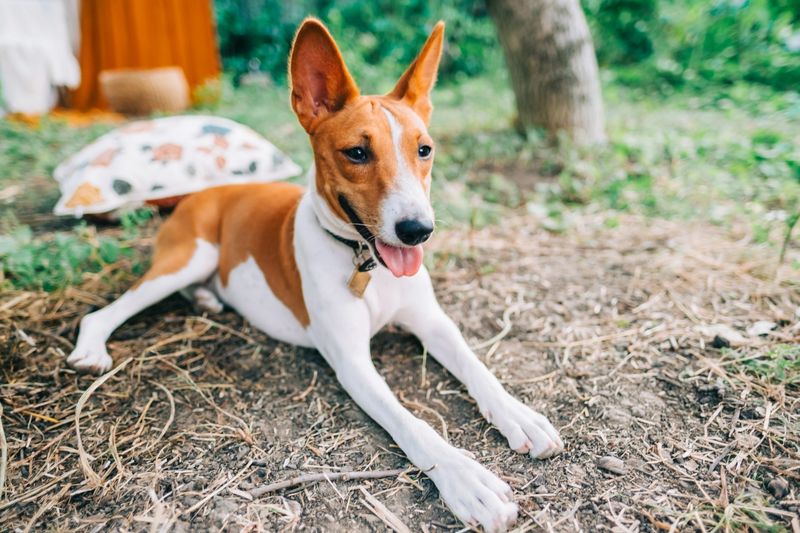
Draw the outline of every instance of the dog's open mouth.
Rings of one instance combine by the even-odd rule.
[[[340,205],[348,217],[351,223],[358,233],[368,242],[375,257],[380,263],[386,267],[397,277],[415,275],[421,268],[424,252],[421,244],[413,246],[401,247],[391,245],[377,238],[363,222],[345,196],[340,194],[338,198]]]
[[[406,276],[413,276],[418,272],[422,264],[424,251],[421,244],[410,247],[399,247],[388,244],[379,239],[375,239],[375,248],[384,265],[397,277]]]

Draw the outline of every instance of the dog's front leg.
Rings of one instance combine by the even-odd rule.
[[[476,401],[483,416],[503,434],[511,448],[521,453],[527,453],[536,458],[547,458],[563,450],[563,443],[557,431],[544,416],[534,411],[508,393],[469,347],[459,330],[438,304],[427,273],[423,271],[413,293],[408,299],[411,304],[400,312],[396,318],[397,322],[416,335],[431,354],[458,379],[466,385],[469,393]]]
[[[511,490],[509,486],[463,452],[449,444],[427,424],[414,416],[401,405],[373,365],[369,351],[368,316],[364,313],[344,313],[340,310],[336,317],[329,317],[330,322],[323,326],[312,326],[312,336],[319,350],[334,370],[340,383],[358,405],[374,420],[388,432],[414,465],[424,471],[435,483],[443,500],[458,518],[467,524],[479,524],[488,531],[504,531],[516,520],[517,506],[511,499]],[[343,316],[350,316],[346,324],[339,318]]]

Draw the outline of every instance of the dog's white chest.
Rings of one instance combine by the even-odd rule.
[[[321,228],[313,211],[310,197],[306,195],[301,202],[295,220],[295,257],[302,280],[304,302],[310,316],[312,329],[324,322],[332,321],[344,323],[347,328],[352,327],[351,320],[366,324],[371,337],[394,319],[396,311],[416,299],[427,279],[427,275],[396,279],[386,268],[379,267],[369,272],[370,280],[361,298],[355,297],[347,285],[353,269],[353,252],[346,246],[335,240]],[[223,287],[218,274],[214,280],[214,289],[223,301],[232,307],[256,327],[274,339],[301,346],[318,348],[309,330],[300,323],[291,311],[271,290],[263,272],[251,256],[230,271],[227,285]],[[353,312],[354,306],[363,309],[364,313]]]
[[[312,347],[312,343],[308,336],[306,331],[294,316],[288,307],[279,300],[271,290],[261,270],[254,259],[251,257],[231,270],[228,279],[228,284],[223,287],[218,275],[214,279],[215,291],[223,300],[256,327],[274,339],[289,343],[306,347]]]

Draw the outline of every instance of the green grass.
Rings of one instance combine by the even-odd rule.
[[[783,344],[775,347],[761,357],[747,360],[742,364],[747,372],[770,385],[782,385],[792,388],[800,387],[800,346]]]
[[[68,129],[62,121],[45,118],[34,128],[24,124],[7,120],[0,120],[0,139],[2,143],[0,151],[0,182],[7,180],[18,180],[28,175],[41,174],[49,174],[60,161],[90,141],[109,130],[112,126],[101,124],[89,127]]]
[[[775,92],[762,86],[740,84],[699,93],[680,93],[665,97],[614,84],[606,73],[605,97],[609,140],[606,146],[577,147],[564,138],[555,144],[535,130],[522,137],[514,128],[514,98],[504,77],[472,79],[438,88],[434,95],[435,111],[431,131],[438,144],[433,196],[440,225],[495,223],[506,209],[524,206],[541,217],[543,227],[550,231],[568,231],[574,213],[608,210],[606,223],[610,228],[619,223],[614,211],[687,221],[700,220],[724,226],[745,222],[751,228],[750,237],[755,244],[780,249],[800,209],[800,110],[800,96],[792,92]],[[64,235],[38,235],[13,220],[49,211],[57,196],[57,188],[47,177],[59,161],[110,128],[104,125],[74,129],[58,122],[45,120],[37,129],[0,120],[0,191],[11,185],[21,186],[24,192],[10,205],[0,205],[0,220],[5,228],[0,260],[7,282],[19,287],[56,289],[79,280],[81,270],[95,271],[111,260],[111,244],[85,246],[87,226],[79,226]],[[312,160],[307,137],[290,110],[286,87],[236,89],[226,86],[221,103],[204,111],[232,118],[257,130],[307,169]],[[120,253],[127,253],[129,242],[119,243]],[[44,190],[30,185],[44,182]],[[55,260],[44,259],[54,253]]]
[[[62,231],[36,236],[28,225],[13,225],[6,228],[0,236],[0,286],[6,283],[15,288],[54,291],[72,284],[80,283],[84,275],[100,272],[125,259],[132,263],[133,275],[143,274],[146,261],[131,244],[139,237],[139,228],[151,218],[152,212],[145,208],[125,215],[121,218],[122,233],[116,236],[99,235],[94,227],[82,222],[69,231]]]

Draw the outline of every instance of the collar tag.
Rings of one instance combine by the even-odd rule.
[[[365,242],[346,239],[335,234],[326,229],[327,233],[336,240],[344,244],[352,249],[354,254],[353,259],[354,269],[347,283],[349,288],[354,295],[359,298],[363,298],[363,295],[371,279],[370,271],[377,267],[377,263],[371,253],[369,245]]]
[[[371,280],[371,274],[367,271],[362,271],[360,267],[357,266],[353,271],[348,281],[348,287],[356,298],[363,298],[364,293]]]
[[[371,279],[370,270],[374,269],[377,265],[370,253],[368,245],[359,241],[358,246],[354,251],[353,263],[355,267],[348,281],[348,286],[353,294],[359,298],[363,298],[363,295]]]

